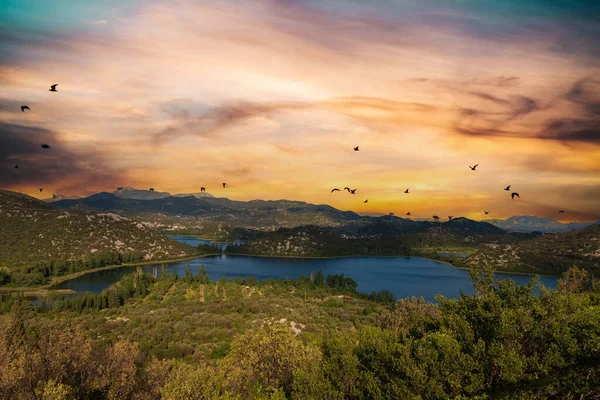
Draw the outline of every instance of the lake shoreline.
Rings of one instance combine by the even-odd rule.
[[[125,267],[129,267],[142,266],[156,264],[171,264],[194,259],[220,255],[222,253],[210,253],[212,254],[195,255],[172,259],[164,260],[154,260],[105,266],[77,272],[71,274],[55,277],[50,282],[43,285],[30,287],[0,287],[0,291],[19,293],[23,293],[26,295],[44,296],[50,294],[72,294],[76,292],[69,293],[59,293],[64,289],[52,289],[52,287],[69,280],[74,279],[87,274]]]
[[[260,255],[223,252],[221,253],[213,253],[200,255],[196,255],[173,259],[165,260],[154,260],[100,267],[54,278],[51,282],[37,287],[0,287],[0,291],[5,291],[18,293],[22,293],[27,296],[45,296],[51,294],[72,294],[76,292],[62,293],[62,289],[52,289],[52,287],[67,281],[92,273],[126,267],[144,266],[156,264],[173,264],[183,261],[218,256],[224,254],[228,256],[236,256],[260,258],[273,258],[305,260],[315,260],[363,258],[421,258],[448,265],[457,269],[469,271],[471,268],[456,266],[450,262],[420,255],[401,255],[379,256],[352,255],[332,256],[292,256],[270,255]],[[493,273],[500,273],[531,276],[552,277],[560,277],[560,275],[540,274],[523,272],[497,270]]]

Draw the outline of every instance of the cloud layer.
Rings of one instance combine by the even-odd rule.
[[[75,7],[61,0],[49,8],[28,8],[26,2],[0,6],[0,94],[0,186],[35,194],[41,184],[66,194],[83,194],[130,185],[174,192],[193,192],[203,185],[215,195],[241,199],[298,199],[366,213],[410,211],[415,217],[436,213],[482,217],[483,209],[491,209],[494,218],[526,213],[557,217],[554,210],[567,209],[564,219],[600,219],[599,201],[590,197],[600,185],[600,29],[595,21],[600,9],[591,2],[497,2],[396,1],[366,2],[333,0],[325,2],[269,0],[201,2],[191,0],[135,2],[100,1]],[[331,187],[358,187],[356,196],[330,195]],[[502,188],[511,183],[521,193],[522,201],[511,201]],[[55,143],[50,152],[42,152],[37,143],[45,137]],[[52,83],[59,83],[57,94],[47,91]],[[31,112],[20,112],[23,104],[31,106]],[[229,182],[226,190],[219,189],[221,182]],[[15,174],[14,163],[24,166]],[[468,166],[480,163],[475,173]],[[410,186],[411,196],[401,193]]]

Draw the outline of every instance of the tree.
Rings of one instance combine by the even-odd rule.
[[[210,280],[208,275],[205,269],[204,265],[201,265],[199,269],[198,281],[203,284],[208,284]]]

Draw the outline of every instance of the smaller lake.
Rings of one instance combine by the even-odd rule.
[[[210,240],[206,239],[202,239],[190,236],[170,235],[168,237],[190,246],[195,247],[202,245],[210,245],[215,247],[220,250],[226,250],[228,243],[226,242],[217,242]]]
[[[165,270],[176,273],[180,276],[184,275],[187,265],[190,265],[192,272],[197,275],[200,265],[204,266],[211,280],[219,280],[223,277],[230,278],[251,276],[261,279],[295,278],[322,270],[324,275],[335,274],[343,274],[357,281],[359,291],[366,292],[388,290],[398,298],[414,296],[421,296],[430,301],[434,301],[434,296],[439,293],[451,298],[458,298],[461,292],[475,294],[468,271],[455,268],[447,264],[420,257],[391,257],[387,258],[367,257],[324,259],[302,259],[255,257],[221,254],[223,255],[193,259],[165,266]],[[134,272],[136,267],[123,267],[115,269],[90,273],[54,286],[55,289],[72,289],[76,291],[100,292],[119,280],[124,274]],[[495,278],[500,279],[510,278],[520,285],[528,283],[533,276],[518,274],[498,273]],[[542,276],[541,281],[546,287],[555,288],[558,277]],[[159,274],[162,267],[158,264],[141,267],[145,272],[152,273],[154,267],[158,266]]]

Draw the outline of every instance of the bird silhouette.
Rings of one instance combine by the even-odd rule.
[[[350,188],[348,187],[344,187],[344,190],[347,190],[350,194]]]
[[[484,210],[485,215],[488,215],[489,213],[489,211]]]
[[[43,192],[43,188],[40,188],[39,191],[42,192]]]
[[[440,217],[439,219],[439,216],[435,215],[432,217],[435,221],[439,221]]]
[[[448,219],[449,221],[453,219],[453,216],[448,216]]]
[[[117,190],[119,190],[119,191],[124,189],[122,188],[124,187],[118,187]]]
[[[357,189],[354,189],[350,190],[351,195],[352,194],[356,194],[354,193],[358,190]]]
[[[391,216],[394,216],[394,213],[392,212],[388,214]]]
[[[57,92],[56,87],[57,86],[59,85],[57,84],[53,84],[52,86],[51,84],[51,89],[49,91],[53,92]]]
[[[511,185],[509,185],[505,188],[504,189],[504,190],[509,191],[510,191]]]
[[[409,193],[409,189],[407,188],[404,192],[404,193],[408,194]]]
[[[406,215],[409,216],[412,214],[409,212],[407,212]]]
[[[42,143],[41,148],[48,149],[51,147],[47,144],[43,144]]]
[[[368,203],[368,199],[367,198],[364,202],[364,203]]]
[[[223,188],[225,188],[227,185],[227,183],[222,183]]]
[[[359,146],[355,146],[357,147],[354,147],[354,151],[359,151]]]
[[[200,191],[201,189],[201,192],[205,192],[206,191],[205,187],[201,187]]]
[[[55,195],[54,193],[52,196],[53,199],[56,199],[57,197],[56,193]]]
[[[511,193],[511,198],[514,199],[515,197],[515,196],[519,198],[520,198],[519,194],[515,192]]]
[[[156,190],[153,188],[149,188],[149,191],[153,192]]]
[[[559,210],[558,213],[563,213],[566,211],[562,210]]]
[[[330,193],[333,193],[335,191],[339,191],[341,190],[337,188],[333,188],[335,189],[332,189]]]
[[[475,164],[474,166],[469,166],[469,167],[471,170],[475,171],[477,167],[479,164]]]
[[[21,106],[21,111],[24,112],[26,110],[30,110],[29,106],[25,105]]]
[[[18,169],[19,167],[19,165],[15,165],[15,167],[13,168]]]

